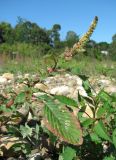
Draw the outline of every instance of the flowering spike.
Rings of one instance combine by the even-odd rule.
[[[86,44],[89,40],[89,39],[93,32],[96,27],[98,21],[98,17],[96,15],[90,26],[87,32],[80,38],[79,42],[75,43],[73,47],[73,48],[67,50],[66,48],[65,52],[64,56],[65,54],[65,59],[68,60],[72,58],[72,56],[76,54],[77,53],[85,51],[84,50],[84,48]]]

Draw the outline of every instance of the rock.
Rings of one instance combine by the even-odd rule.
[[[48,89],[47,85],[46,85],[42,83],[38,83],[36,84],[35,84],[34,88],[35,88],[39,89],[43,91],[47,91]]]
[[[13,80],[14,79],[14,75],[10,73],[5,73],[1,76],[7,79],[8,80]]]
[[[69,92],[69,87],[64,85],[65,86],[58,86],[54,88],[53,88],[49,91],[51,94],[64,95],[66,96],[67,95],[71,92]]]
[[[27,79],[31,76],[27,73],[25,75],[24,73],[24,78]]]
[[[103,86],[107,86],[111,84],[111,81],[106,79],[100,79],[99,82],[100,85]]]
[[[17,94],[25,90],[26,85],[23,83],[19,83],[15,86],[14,90]]]
[[[77,83],[77,85],[82,86],[82,78],[81,80],[78,76],[76,79]]]
[[[23,79],[23,75],[20,74],[16,77],[19,79]]]
[[[76,86],[76,80],[72,79],[74,80],[69,81],[67,84],[68,86],[72,87]]]
[[[44,95],[46,93],[39,92],[37,92],[32,94],[36,97],[38,97]]]
[[[4,77],[0,76],[0,84],[6,84],[7,83],[7,79]]]
[[[47,77],[44,81],[45,86],[46,85],[50,85],[48,84],[53,83],[54,79],[54,77]]]
[[[116,86],[111,86],[113,85],[106,87],[104,90],[109,93],[116,93]]]
[[[82,86],[77,86],[77,91],[79,91],[79,94],[85,97],[87,97],[88,96],[86,92]]]

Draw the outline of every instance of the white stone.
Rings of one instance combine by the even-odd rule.
[[[38,97],[44,95],[46,93],[39,92],[37,92],[32,94],[36,97]]]
[[[7,79],[2,76],[0,76],[0,84],[6,84],[7,83]]]
[[[8,80],[13,80],[14,79],[14,75],[11,73],[4,73],[2,76],[2,77],[7,79]]]
[[[18,79],[22,79],[24,77],[22,75],[18,75],[17,77]]]
[[[77,82],[77,85],[82,86],[82,80],[78,77],[76,78]]]
[[[112,83],[111,82],[110,80],[102,79],[98,81],[100,82],[98,83],[101,83],[101,85],[106,86]]]
[[[55,79],[53,77],[50,77],[46,78],[44,83],[45,83],[46,85],[50,83]]]
[[[116,93],[116,86],[110,86],[106,88],[105,87],[105,91],[109,93]]]
[[[70,77],[70,74],[65,74],[65,77]]]
[[[48,88],[45,84],[39,83],[38,83],[33,87],[44,91],[47,91],[48,89]]]
[[[66,96],[67,95],[70,93],[70,90],[68,86],[62,85],[64,86],[58,86],[54,88],[53,87],[50,91],[51,94],[64,95]]]
[[[87,97],[88,96],[86,92],[82,86],[77,86],[77,90],[78,90],[80,95]]]
[[[27,73],[24,75],[25,80],[27,78],[28,79],[30,75]]]

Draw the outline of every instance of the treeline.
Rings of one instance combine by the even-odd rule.
[[[5,22],[1,22],[0,25],[0,53],[18,53],[24,55],[34,55],[41,56],[50,53],[54,54],[57,53],[59,54],[63,52],[66,47],[67,47],[71,48],[79,39],[79,35],[73,31],[68,31],[66,35],[65,40],[61,40],[60,35],[61,25],[59,24],[54,24],[51,29],[48,30],[39,26],[38,24],[25,20],[20,17],[18,17],[17,23],[15,27],[12,27],[10,23]],[[83,53],[87,56],[91,56],[96,58],[101,59],[101,57],[106,56],[111,59],[116,60],[116,34],[112,36],[112,41],[110,44],[106,42],[103,42],[97,43],[93,40],[89,40],[89,41],[86,46],[86,51]]]

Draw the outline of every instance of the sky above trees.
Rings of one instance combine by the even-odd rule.
[[[14,26],[16,25],[17,21],[17,17],[19,16],[26,19],[36,23],[40,26],[44,28],[44,27],[48,29],[52,27],[54,23],[55,24],[59,24],[61,25],[61,29],[60,33],[63,40],[66,36],[66,33],[70,30],[71,30],[75,32],[79,35],[81,35],[85,33],[94,17],[94,16],[98,16],[99,18],[99,22],[97,27],[92,37],[92,39],[93,39],[98,42],[103,41],[110,42],[112,41],[112,37],[116,32],[116,13],[115,9],[116,5],[116,0],[0,0],[0,22],[5,21],[10,23]]]

